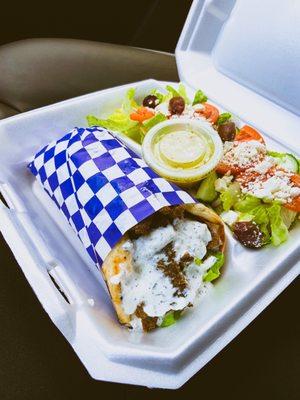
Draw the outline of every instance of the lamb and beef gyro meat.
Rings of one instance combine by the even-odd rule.
[[[203,276],[216,262],[214,252],[222,252],[224,247],[224,235],[222,222],[220,231],[210,228],[220,223],[217,216],[210,210],[199,204],[167,207],[161,209],[128,231],[116,248],[106,259],[103,268],[119,319],[130,327],[149,331],[163,324],[164,318],[172,312],[180,313],[195,303],[200,294],[203,294],[210,284],[203,281]],[[213,216],[212,221],[206,219],[205,212]],[[214,251],[210,250],[208,246],[210,242],[214,243]]]

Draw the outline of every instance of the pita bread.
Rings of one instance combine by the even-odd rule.
[[[111,278],[120,273],[121,271],[120,265],[127,271],[132,271],[132,258],[130,253],[121,246],[129,239],[129,235],[127,232],[120,241],[115,246],[108,255],[105,260],[102,267],[102,272],[111,296],[112,301],[119,320],[121,324],[129,324],[133,315],[127,315],[122,308],[121,289],[121,283],[112,283]],[[181,206],[173,206],[176,207],[183,207],[186,215],[190,215],[197,218],[200,221],[207,224],[212,236],[212,242],[218,251],[224,252],[225,248],[225,236],[224,225],[220,217],[211,209],[200,203],[195,204],[189,204]],[[164,211],[165,216],[169,214],[168,210],[171,207],[166,207]]]

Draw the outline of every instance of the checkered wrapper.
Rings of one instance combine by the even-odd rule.
[[[196,202],[191,196],[159,176],[148,167],[146,163],[105,129],[97,127],[90,128],[76,128],[59,140],[52,142],[37,153],[28,167],[42,185],[46,191],[66,217],[69,223],[75,231],[98,268],[100,268],[105,258],[114,246],[129,229],[164,206]]]

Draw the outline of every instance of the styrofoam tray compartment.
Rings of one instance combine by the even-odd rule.
[[[222,277],[200,303],[173,326],[146,334],[134,334],[119,325],[109,297],[104,287],[102,278],[87,255],[83,246],[52,201],[38,184],[26,167],[28,162],[39,149],[52,140],[59,138],[75,126],[86,126],[86,114],[103,114],[118,107],[129,87],[136,87],[138,97],[163,84],[152,80],[148,80],[94,93],[6,119],[0,123],[0,189],[10,208],[0,205],[0,228],[30,284],[50,317],[72,346],[91,375],[96,379],[135,384],[153,387],[178,388],[195,373],[231,340],[289,284],[299,274],[299,227],[292,230],[290,240],[278,248],[268,247],[259,251],[247,250],[234,240],[228,230],[227,260]],[[279,143],[267,137],[268,147],[285,150]],[[120,138],[138,153],[140,147],[126,138]]]
[[[300,152],[300,142],[297,137],[300,129],[300,39],[300,3],[293,0],[253,0],[249,1],[239,0],[194,0],[176,49],[176,58],[180,79],[194,88],[201,88],[208,96],[253,125]]]

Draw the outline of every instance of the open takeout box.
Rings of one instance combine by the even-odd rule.
[[[102,280],[79,240],[57,209],[26,168],[27,163],[38,150],[50,141],[59,138],[75,126],[86,126],[85,115],[108,113],[118,106],[128,88],[134,86],[140,99],[151,89],[165,84],[152,79],[93,93],[6,119],[0,123],[0,190],[8,205],[0,204],[0,229],[13,252],[26,277],[47,313],[71,345],[91,375],[95,379],[165,388],[177,388],[183,384],[225,346],[265,308],[299,273],[300,238],[298,225],[291,232],[289,241],[278,248],[268,247],[258,251],[245,250],[228,232],[227,261],[222,277],[197,307],[188,313],[173,326],[144,335],[135,335],[118,325],[109,297],[101,286]],[[229,0],[225,2],[215,1],[198,1],[194,2],[176,50],[176,54],[181,80],[189,86],[188,91],[201,87],[220,107],[228,110],[263,132],[269,148],[296,152],[300,145],[295,139],[300,125],[300,82],[298,69],[299,61],[299,26],[296,16],[300,8],[294,1],[267,0],[263,2],[256,0],[250,2]],[[119,136],[129,147],[140,154],[140,147],[129,139]]]

